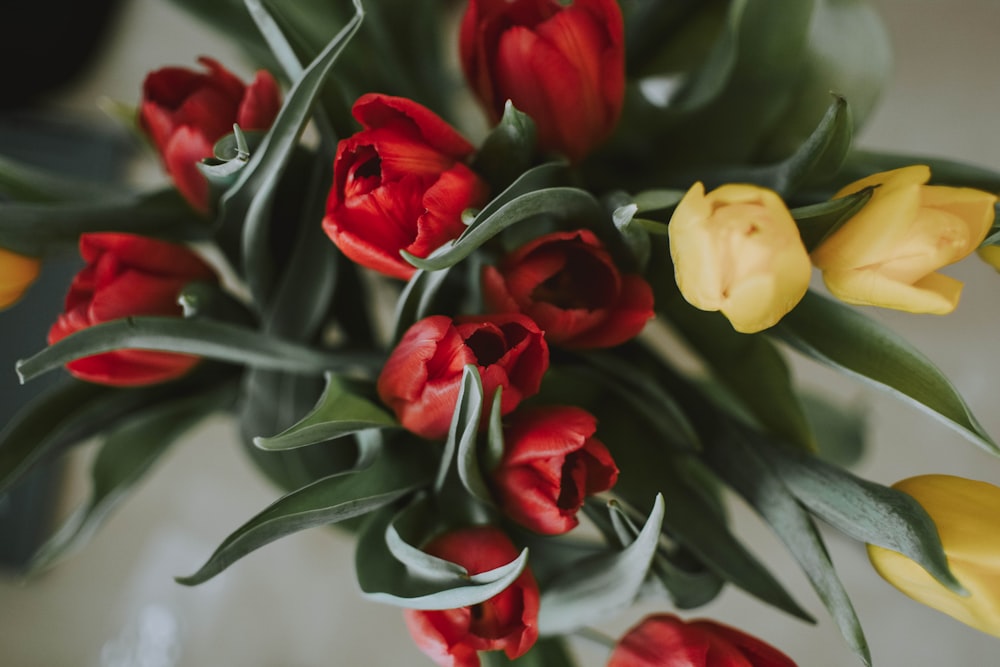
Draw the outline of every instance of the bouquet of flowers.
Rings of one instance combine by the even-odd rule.
[[[260,69],[247,81],[211,57],[150,72],[123,120],[152,147],[171,183],[165,190],[108,189],[0,159],[0,305],[26,298],[47,257],[76,248],[86,265],[69,284],[65,307],[38,353],[16,364],[22,382],[64,368],[69,376],[24,408],[0,434],[0,494],[78,443],[99,438],[91,497],[37,552],[31,569],[45,570],[86,539],[191,425],[221,410],[237,420],[246,453],[279,490],[272,505],[257,509],[179,583],[199,585],[283,536],[322,525],[356,538],[355,573],[361,596],[401,608],[415,645],[437,665],[575,665],[570,636],[607,641],[609,667],[792,666],[780,650],[730,625],[690,615],[729,584],[802,621],[815,620],[729,525],[728,498],[741,496],[785,544],[860,663],[873,664],[861,625],[828,554],[816,518],[866,546],[874,570],[903,593],[986,633],[1000,636],[997,545],[1000,487],[936,473],[882,484],[851,473],[860,438],[856,412],[794,384],[786,357],[799,354],[901,397],[994,455],[1000,451],[945,375],[913,346],[866,314],[865,306],[941,315],[956,309],[963,284],[938,270],[975,254],[1000,268],[999,174],[969,164],[860,150],[852,141],[885,80],[888,56],[883,26],[866,1],[679,0],[174,0],[239,44]],[[594,629],[638,601],[661,604],[619,638]]]

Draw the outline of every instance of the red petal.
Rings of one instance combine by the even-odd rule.
[[[212,143],[194,129],[185,126],[179,128],[171,138],[163,154],[166,169],[171,176],[178,190],[191,205],[200,212],[207,213],[210,207],[208,181],[195,165],[203,159],[212,155]]]
[[[267,70],[259,70],[256,74],[254,80],[247,88],[236,117],[236,122],[243,130],[267,130],[274,121],[281,107],[280,89],[276,80]]]
[[[432,148],[456,160],[464,158],[473,152],[474,147],[443,119],[427,108],[409,99],[374,93],[362,95],[355,103],[352,110],[355,118],[367,128],[387,127],[400,123],[411,125]]]

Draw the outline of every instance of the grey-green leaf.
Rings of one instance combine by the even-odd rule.
[[[195,585],[208,580],[251,552],[285,536],[301,530],[346,520],[381,508],[426,485],[430,479],[427,450],[412,443],[402,443],[396,446],[386,445],[381,454],[370,467],[355,473],[325,477],[282,497],[228,536],[199,570],[190,576],[176,578],[178,582],[187,585]]]
[[[1000,455],[1000,449],[975,418],[963,399],[945,375],[921,353],[893,332],[855,309],[810,292],[771,332],[806,356],[868,381],[909,401],[936,417],[991,453]]]
[[[384,410],[365,398],[350,391],[348,381],[334,374],[327,372],[325,390],[313,410],[294,425],[279,434],[268,437],[255,437],[254,444],[263,450],[283,450],[316,444],[368,429],[393,428],[399,426],[394,418]]]
[[[602,619],[634,602],[648,573],[658,542],[664,516],[664,501],[662,495],[657,494],[652,510],[640,533],[632,543],[620,551],[603,553],[574,564],[562,575],[546,583],[543,590],[538,621],[539,632],[544,635],[564,634]]]

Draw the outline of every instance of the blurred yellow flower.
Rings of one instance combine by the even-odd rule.
[[[962,286],[961,281],[935,272],[940,268],[961,260],[975,250],[985,237],[993,221],[996,196],[976,189],[925,185],[931,176],[928,166],[918,165],[875,174],[844,187],[835,197],[847,196],[873,184],[878,186],[864,208],[821,244],[812,254],[812,262],[822,270],[824,282],[832,294],[846,303],[872,305],[918,313],[947,314],[957,306]]]
[[[40,263],[38,259],[19,255],[0,247],[0,309],[4,309],[16,302],[31,283],[37,278],[40,268]]]
[[[1000,488],[991,484],[953,476],[934,474],[914,477],[900,481],[893,487],[915,498],[931,517],[937,527],[951,571],[971,595],[964,596],[951,592],[913,561],[897,552],[872,545],[867,546],[870,561],[880,576],[911,598],[986,633],[1000,637]]]
[[[808,287],[811,269],[809,258],[794,220],[780,197],[769,189],[743,184],[727,184],[705,194],[703,183],[698,182],[691,187],[677,207],[669,223],[668,232],[677,285],[686,300],[701,310],[722,312],[738,332],[751,333],[765,329],[775,324],[801,300]]]
[[[998,271],[1000,271],[1000,246],[994,245],[989,245],[978,249],[978,256],[992,266]]]

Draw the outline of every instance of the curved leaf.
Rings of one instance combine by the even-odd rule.
[[[788,489],[809,511],[854,539],[886,548],[903,554],[919,564],[943,585],[957,593],[962,593],[964,589],[951,573],[935,524],[923,508],[909,495],[857,477],[836,466],[780,448],[775,448],[760,438],[747,434],[756,449],[771,466]]]
[[[178,582],[187,585],[195,585],[208,580],[251,552],[282,537],[301,530],[346,520],[381,508],[426,485],[430,478],[426,450],[410,443],[397,446],[387,445],[383,452],[369,468],[350,474],[326,477],[282,497],[227,537],[200,569],[190,576],[175,578]]]
[[[706,438],[706,457],[711,467],[761,515],[785,544],[798,562],[849,645],[867,666],[871,666],[871,656],[863,631],[852,604],[837,574],[821,536],[812,520],[785,485],[783,478],[770,467],[745,437],[745,433],[732,425],[719,422],[714,438]]]
[[[448,275],[449,268],[438,271],[417,270],[407,283],[397,301],[395,310],[393,331],[390,345],[395,346],[405,333],[408,328],[418,321],[431,314],[432,303]]]
[[[361,366],[374,362],[360,353],[329,353],[271,337],[244,327],[213,321],[148,316],[125,318],[87,328],[74,333],[27,359],[18,361],[16,369],[22,383],[76,359],[104,352],[122,349],[141,349],[185,353],[260,368],[307,374],[318,374],[327,371]]]
[[[92,487],[90,496],[33,556],[29,569],[31,573],[36,573],[49,567],[66,554],[89,538],[175,441],[200,419],[217,409],[226,408],[235,398],[235,384],[229,383],[201,393],[155,404],[114,429],[101,446],[91,468]]]
[[[538,623],[540,635],[564,634],[601,619],[628,606],[635,600],[646,577],[656,550],[664,517],[664,500],[662,495],[657,494],[652,510],[642,530],[632,543],[621,551],[601,554],[573,564],[560,576],[545,584],[542,595]]]
[[[473,575],[456,574],[449,578],[430,578],[413,573],[392,554],[386,541],[386,531],[397,515],[393,508],[384,508],[371,518],[362,531],[358,541],[355,562],[358,582],[364,596],[376,601],[412,609],[431,610],[453,609],[478,604],[502,592],[518,578],[527,564],[528,554],[527,548],[512,562],[484,573]]]
[[[807,251],[812,251],[829,236],[864,207],[871,198],[875,187],[868,187],[854,194],[813,205],[796,208],[790,211],[799,229],[800,234]]]
[[[802,300],[771,332],[804,355],[870,382],[914,403],[991,453],[1000,455],[1000,449],[979,424],[962,398],[944,374],[921,353],[890,330],[854,309],[809,291]]]
[[[404,258],[412,265],[425,270],[438,270],[455,265],[503,230],[517,223],[541,215],[549,215],[560,220],[579,219],[591,219],[605,214],[599,203],[588,191],[566,187],[554,187],[526,193],[501,206],[493,213],[484,218],[482,213],[457,240],[436,250],[428,258],[419,258],[405,251],[400,251]]]
[[[296,424],[275,436],[254,438],[254,445],[265,450],[283,450],[316,444],[368,429],[377,428],[393,428],[399,426],[392,416],[371,402],[351,392],[345,380],[331,373],[327,373],[325,390],[313,410]]]
[[[421,543],[436,531],[435,511],[425,496],[414,501],[396,515],[386,528],[385,537],[387,547],[394,557],[412,574],[434,580],[446,580],[468,576],[467,570],[459,565],[427,553],[414,546],[413,543]]]

